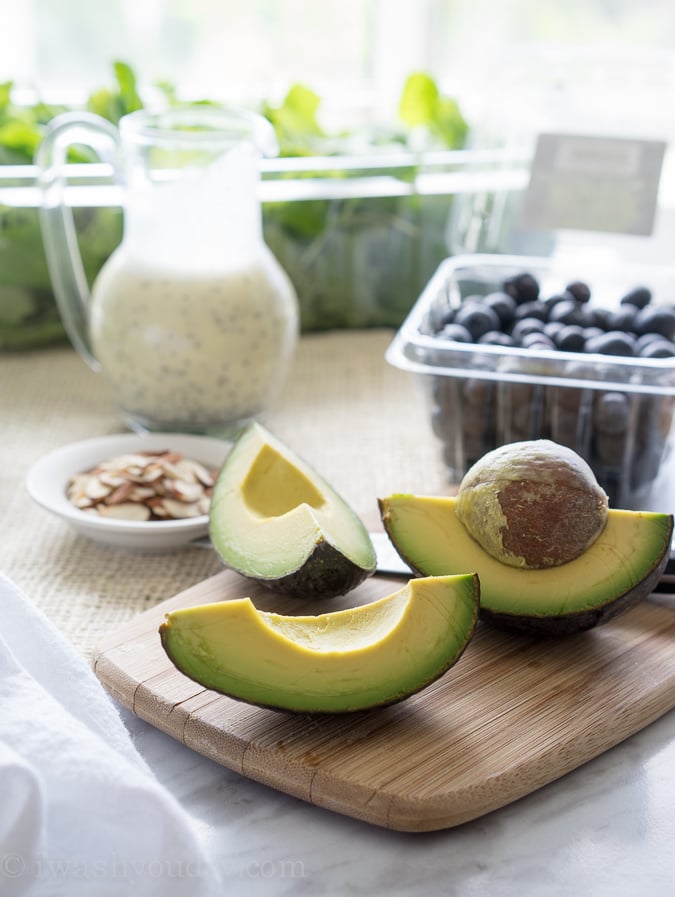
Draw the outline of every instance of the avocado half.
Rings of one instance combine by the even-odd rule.
[[[561,635],[589,629],[612,618],[641,601],[655,588],[669,559],[673,529],[673,516],[660,513],[610,509],[605,529],[582,555],[564,564],[544,569],[528,569],[512,567],[493,558],[471,536],[456,515],[456,498],[396,494],[379,501],[381,517],[390,539],[403,559],[417,572],[426,576],[472,571],[478,574],[480,582],[480,617],[489,623],[526,632]]]
[[[376,554],[368,532],[356,514],[323,478],[289,448],[259,424],[253,423],[238,438],[218,475],[212,495],[210,513],[210,536],[214,547],[226,565],[247,577],[263,582],[270,589],[309,598],[332,597],[348,592],[373,573],[376,566]]]
[[[458,660],[471,638],[478,616],[479,585],[473,574],[415,579],[387,597],[362,606],[315,616],[287,616],[257,610],[248,597],[172,611],[160,627],[161,643],[172,662],[181,672],[205,687],[249,703],[286,711],[333,713],[356,711],[397,702],[429,685]]]

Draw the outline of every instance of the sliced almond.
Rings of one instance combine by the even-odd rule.
[[[160,519],[169,519],[170,515],[168,510],[164,507],[164,499],[160,498],[151,500],[153,501],[152,505],[148,505],[154,517]]]
[[[190,459],[183,459],[172,466],[179,475],[179,478],[189,482],[201,483],[204,486],[212,486],[214,483],[214,476],[202,465],[197,462]]]
[[[97,475],[100,482],[113,488],[116,488],[127,482],[126,477],[120,474],[118,474],[111,472],[103,471]]]
[[[151,513],[150,509],[144,504],[132,503],[128,502],[114,505],[102,505],[98,507],[98,513],[103,516],[117,519],[121,519],[131,521],[146,521],[150,519]]]
[[[93,501],[87,497],[82,495],[77,495],[75,496],[69,496],[71,503],[80,509],[96,509]]]
[[[202,512],[199,507],[198,503],[187,503],[168,498],[163,499],[163,505],[171,518],[178,519],[191,518],[201,516]]]
[[[186,458],[183,464],[192,471],[196,479],[205,486],[209,487],[214,485],[215,477],[202,465],[198,462]]]
[[[106,505],[110,506],[126,502],[134,491],[136,485],[132,482],[126,481],[111,493],[105,497],[104,501]]]
[[[208,514],[210,498],[216,474],[195,460],[183,457],[180,453],[167,450],[157,451],[148,450],[141,452],[124,454],[102,461],[93,469],[73,476],[67,484],[66,495],[73,505],[80,509],[110,517],[131,520],[184,519]]]
[[[138,479],[141,483],[152,483],[164,477],[164,470],[161,466],[153,464],[144,469],[142,476]]]
[[[87,480],[84,486],[84,494],[89,498],[95,500],[108,496],[111,491],[111,487],[104,483],[102,483],[98,477],[92,475]]]
[[[173,461],[168,461],[162,464],[163,469],[165,478],[176,479],[181,479],[181,473],[179,469]]]
[[[176,480],[173,485],[173,489],[177,497],[186,502],[194,502],[201,498],[204,491],[203,486],[199,483],[192,483],[181,480]]]
[[[144,486],[134,485],[133,490],[129,496],[129,500],[135,502],[145,502],[149,499],[155,497],[155,492],[153,488]]]

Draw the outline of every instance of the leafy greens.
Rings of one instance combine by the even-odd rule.
[[[444,232],[451,199],[447,196],[421,196],[414,193],[398,196],[309,199],[264,203],[263,220],[266,240],[294,281],[299,296],[303,331],[342,327],[395,326],[401,321],[427,279],[446,252]],[[396,126],[371,133],[328,134],[320,122],[321,97],[307,85],[293,84],[280,104],[263,101],[259,110],[275,128],[282,157],[334,156],[335,164],[318,176],[343,180],[356,174],[340,168],[340,156],[352,150],[355,136],[361,153],[364,145],[397,149],[424,144],[430,148],[460,149],[465,143],[468,128],[456,101],[440,92],[434,80],[422,71],[408,77],[402,91]],[[64,338],[43,252],[37,209],[0,204],[0,350],[22,348]],[[14,102],[12,81],[0,84],[0,184],[4,165],[31,164],[48,122],[69,108],[39,101],[27,106]],[[122,237],[121,210],[111,207],[75,209],[76,226],[85,271],[91,282]],[[124,61],[113,62],[113,84],[91,92],[84,107],[116,124],[122,116],[144,107],[134,70]],[[392,165],[376,173],[411,183],[417,171],[416,165],[398,165],[392,157]],[[154,85],[167,105],[180,102],[175,86],[167,82]],[[72,147],[70,161],[89,161],[92,157],[85,149]],[[293,177],[316,178],[316,171],[293,173]]]

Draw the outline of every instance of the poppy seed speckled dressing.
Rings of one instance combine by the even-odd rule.
[[[113,388],[116,400],[127,416],[152,430],[158,423],[165,429],[213,432],[255,417],[268,407],[284,377],[293,353],[297,328],[297,314],[293,289],[280,272],[275,272],[264,257],[242,268],[217,275],[182,275],[169,277],[163,272],[112,260],[96,284],[96,302],[91,315],[91,338],[94,352]]]

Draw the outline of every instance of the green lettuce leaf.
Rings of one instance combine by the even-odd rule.
[[[326,136],[319,123],[317,115],[321,101],[319,95],[304,85],[298,83],[292,85],[281,104],[276,107],[264,101],[261,112],[274,127],[282,156],[301,156],[314,154],[318,148],[318,142]]]
[[[112,64],[115,78],[115,86],[108,88],[103,88],[92,93],[89,97],[86,105],[88,110],[105,118],[116,124],[123,115],[139,110],[144,105],[137,88],[137,80],[134,72],[128,64],[122,61],[116,61]]]
[[[415,72],[408,77],[405,83],[399,105],[399,117],[410,129],[425,128],[433,136],[440,140],[447,148],[454,149],[462,147],[466,139],[468,126],[455,99],[441,94],[433,78],[425,72]]]

